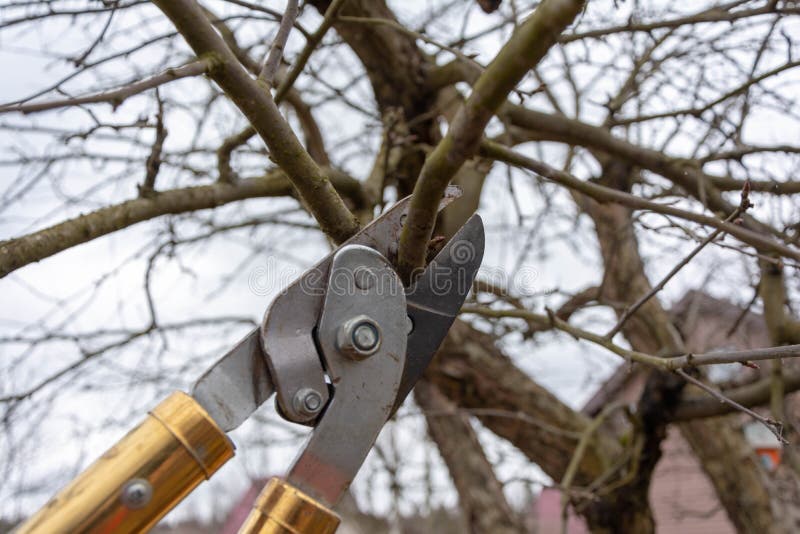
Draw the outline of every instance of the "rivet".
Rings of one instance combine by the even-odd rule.
[[[122,490],[121,499],[123,504],[130,509],[140,509],[144,507],[150,502],[153,493],[153,489],[150,483],[146,479],[136,478],[128,481],[124,486]]]

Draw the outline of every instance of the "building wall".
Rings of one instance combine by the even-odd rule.
[[[668,429],[668,436],[662,443],[663,455],[654,472],[650,492],[650,501],[656,524],[656,533],[661,534],[735,534],[735,529],[717,498],[713,486],[686,442],[676,427],[672,426]]]

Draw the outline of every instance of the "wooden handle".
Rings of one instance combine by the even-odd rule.
[[[142,423],[130,432],[52,499],[38,512],[18,528],[17,534],[132,533],[145,531],[150,528],[199,484],[218,470],[234,453],[233,445],[225,434],[198,403],[182,392],[175,392],[156,407]]]
[[[240,529],[238,534],[334,534],[341,520],[334,512],[280,478],[271,478],[264,488],[256,501],[250,514]]]

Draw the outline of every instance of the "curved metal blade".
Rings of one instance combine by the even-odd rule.
[[[227,432],[237,427],[245,420],[264,402],[273,394],[274,387],[266,365],[260,342],[260,327],[252,331],[231,350],[221,358],[199,378],[193,387],[191,395],[209,414],[220,427]]]
[[[351,483],[388,418],[401,381],[404,368],[407,340],[405,329],[406,301],[401,280],[386,258],[372,249],[364,246],[344,246],[334,255],[322,315],[318,325],[317,337],[327,373],[335,391],[302,451],[287,474],[286,480],[299,489],[328,506],[334,506]],[[374,326],[375,338],[374,353],[367,357],[359,358],[342,350],[341,327],[368,319]],[[344,290],[343,280],[352,278],[358,268],[367,268],[374,278],[356,291]]]
[[[472,285],[483,257],[485,242],[484,228],[480,215],[474,214],[430,263],[406,295],[408,315],[413,323],[413,329],[408,338],[406,364],[394,409],[396,410],[422,375],[453,323]]]
[[[211,416],[220,427],[227,432],[237,427],[274,393],[277,384],[284,398],[280,400],[284,415],[300,422],[299,416],[292,418],[290,401],[298,384],[303,385],[315,378],[321,379],[321,365],[311,333],[318,321],[327,283],[327,274],[333,253],[305,273],[273,301],[260,328],[255,329],[204,373],[193,386],[192,395]],[[397,244],[410,199],[406,197],[400,200],[346,243],[367,245],[389,258]],[[461,195],[459,187],[449,186],[439,206],[439,211]],[[271,375],[265,349],[270,352],[272,366],[283,371],[283,376]],[[327,387],[318,388],[327,401]]]

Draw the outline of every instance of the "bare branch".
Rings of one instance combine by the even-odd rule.
[[[608,338],[571,325],[555,316],[555,314],[544,315],[520,309],[494,309],[481,306],[464,305],[460,313],[469,313],[494,318],[513,318],[524,319],[546,327],[557,329],[569,334],[575,338],[586,340],[603,347],[629,361],[634,361],[669,371],[673,371],[692,367],[728,363],[744,363],[781,358],[800,357],[800,345],[791,345],[739,351],[724,351],[701,354],[688,354],[665,358],[618,346]]]
[[[559,485],[562,491],[561,506],[561,530],[562,534],[568,534],[568,511],[570,490],[574,479],[581,461],[593,436],[598,429],[609,416],[624,405],[621,403],[613,403],[606,406],[591,422],[584,430],[576,448],[571,457],[570,462]]]
[[[776,253],[784,257],[800,262],[800,251],[771,239],[768,237],[735,224],[722,221],[717,218],[695,213],[646,200],[624,192],[615,190],[593,183],[581,180],[569,174],[527,157],[496,143],[484,141],[481,146],[482,155],[530,170],[543,177],[587,195],[601,202],[614,202],[636,209],[642,209],[674,216],[719,229],[762,251]]]
[[[630,22],[624,25],[596,29],[562,36],[559,41],[564,43],[579,41],[589,38],[601,38],[618,33],[649,32],[661,29],[676,28],[698,24],[720,22],[732,22],[743,19],[751,18],[773,13],[786,14],[795,14],[800,13],[800,9],[789,6],[779,8],[775,6],[773,2],[767,1],[762,7],[750,9],[736,10],[732,9],[739,6],[743,3],[738,0],[721,5],[714,6],[696,13],[672,19],[649,22]]]
[[[723,229],[718,228],[712,232],[697,246],[665,275],[660,282],[623,312],[615,326],[606,334],[607,338],[611,339],[621,330],[627,320],[643,305],[651,298],[664,288],[664,286],[704,248],[723,234]],[[742,193],[742,203],[724,221],[724,223],[729,223],[736,220],[739,215],[751,207],[748,196],[749,192],[749,183],[746,183],[745,188]]]
[[[715,398],[695,396],[684,396],[671,416],[674,421],[685,421],[698,418],[713,417],[727,414],[737,410],[733,405],[721,402]],[[772,377],[769,376],[756,382],[735,388],[723,390],[721,393],[738,404],[749,407],[761,406],[770,402],[772,393]],[[795,370],[783,372],[783,383],[786,394],[800,390],[800,371]]]
[[[708,393],[721,402],[728,404],[765,425],[775,436],[781,443],[788,443],[782,435],[782,425],[778,422],[763,416],[727,397],[714,388],[691,376],[681,369],[674,371],[687,381],[695,385]]]
[[[283,51],[287,42],[290,33],[298,14],[298,0],[288,0],[285,10],[280,23],[278,31],[270,47],[268,55],[265,59],[258,77],[260,81],[264,82],[268,85],[272,85],[283,55]]]
[[[460,504],[466,518],[470,531],[476,534],[503,533],[509,534],[524,532],[517,517],[505,498],[502,487],[484,453],[467,415],[458,411],[451,401],[444,396],[433,384],[423,379],[414,388],[415,399],[425,414],[430,435],[435,441],[444,459],[459,495]]]
[[[358,221],[348,209],[327,178],[302,146],[292,130],[281,115],[275,103],[264,86],[253,80],[208,20],[202,10],[194,0],[155,0],[156,5],[169,17],[198,56],[213,58],[213,64],[208,73],[223,89],[245,115],[270,149],[271,156],[285,172],[297,190],[303,202],[318,221],[323,231],[337,242],[343,241],[354,234],[359,227]]]
[[[477,152],[485,126],[523,76],[540,61],[556,41],[557,37],[573,20],[582,9],[585,2],[577,0],[544,0],[520,27],[478,79],[469,98],[458,112],[445,137],[427,159],[415,186],[407,220],[402,233],[398,254],[398,266],[402,277],[408,282],[415,270],[423,266],[427,244],[431,237],[439,200],[450,180],[467,159]]]
[[[156,120],[155,139],[152,148],[145,165],[146,170],[145,179],[139,189],[140,196],[147,196],[152,194],[155,189],[155,181],[160,169],[163,145],[167,135],[167,131],[164,125],[164,110],[163,103],[156,89],[156,96],[158,104],[158,110]]]
[[[25,104],[19,104],[0,106],[0,113],[19,112],[25,114],[36,113],[49,110],[95,103],[109,103],[115,109],[130,97],[160,86],[183,78],[199,76],[207,72],[210,62],[202,59],[176,68],[171,68],[158,75],[136,82],[131,83],[119,88],[90,95],[46,102]]]
[[[31,234],[6,241],[0,242],[0,278],[25,265],[38,261],[74,246],[158,216],[212,208],[225,204],[249,198],[272,196],[290,196],[294,191],[285,174],[280,171],[274,171],[266,176],[241,180],[233,185],[221,183],[163,191],[151,198],[139,198],[71,219]],[[360,183],[336,171],[329,171],[329,179],[337,183],[346,194],[359,198],[361,194]]]

